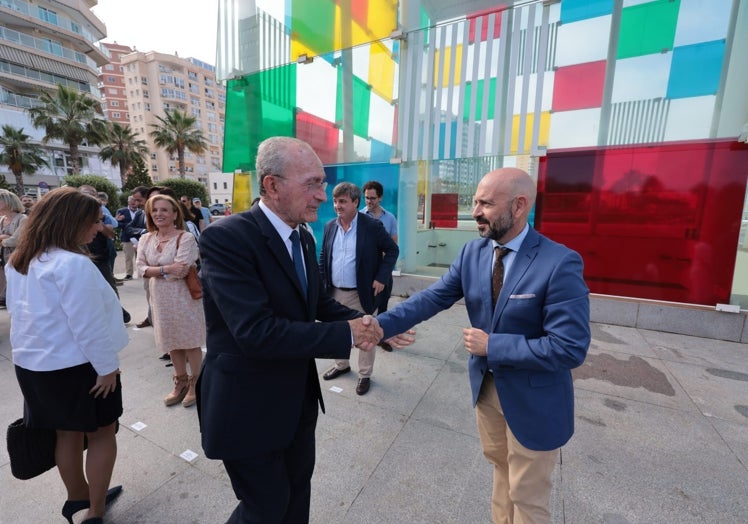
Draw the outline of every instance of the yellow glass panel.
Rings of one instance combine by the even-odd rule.
[[[441,87],[448,87],[452,82],[452,85],[458,85],[461,75],[463,52],[463,47],[460,43],[456,48],[454,71],[450,74],[452,48],[447,46],[444,50],[444,73],[442,79]],[[435,50],[434,65],[434,88],[438,88],[437,83],[440,72],[440,49]]]
[[[393,97],[395,71],[395,63],[391,56],[389,49],[380,42],[374,42],[370,47],[369,73],[368,74],[369,82],[372,87],[372,91],[377,94],[391,104]]]
[[[372,36],[371,40],[376,40],[388,37],[397,27],[397,0],[368,0],[368,29]]]
[[[528,114],[525,125],[524,147],[522,151],[518,151],[520,119],[520,115],[513,115],[512,130],[512,135],[510,149],[510,154],[529,154],[534,124],[534,114]],[[550,123],[550,111],[540,113],[540,127],[538,141],[539,146],[548,146]]]
[[[238,213],[248,210],[251,206],[252,200],[251,177],[250,173],[245,172],[243,173],[235,173],[234,175],[232,201],[232,213]]]
[[[292,38],[291,42],[290,55],[290,62],[296,62],[298,57],[303,54],[307,55],[307,57],[312,57],[318,54],[298,40]]]

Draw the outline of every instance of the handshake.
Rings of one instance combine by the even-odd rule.
[[[373,350],[382,339],[384,335],[383,331],[375,317],[368,315],[356,319],[348,321],[353,338],[354,345],[362,350],[367,351]],[[415,332],[411,330],[407,331],[409,332],[394,336],[387,340],[391,345],[399,349],[411,344],[415,341]]]

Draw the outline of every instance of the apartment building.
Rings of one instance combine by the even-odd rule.
[[[130,125],[127,96],[125,85],[124,70],[120,60],[122,56],[130,53],[134,50],[128,46],[115,43],[105,43],[101,42],[102,51],[108,56],[110,62],[99,69],[98,87],[102,97],[102,108],[108,120],[125,125]]]
[[[36,141],[41,142],[45,130],[34,128],[25,110],[37,104],[40,91],[55,91],[58,84],[76,89],[97,99],[101,99],[97,84],[98,67],[107,65],[109,58],[95,43],[106,36],[105,24],[90,11],[97,4],[97,0],[37,0],[32,3],[24,0],[0,0],[0,123],[21,128]],[[43,145],[50,167],[23,178],[28,192],[60,186],[62,177],[72,172],[71,160],[64,143],[51,142]],[[82,144],[80,148],[81,173],[103,175],[118,184],[119,172],[97,158],[99,148]],[[14,178],[7,166],[1,165],[0,170],[11,183]]]
[[[152,180],[156,181],[178,176],[177,154],[171,155],[155,145],[150,135],[154,124],[158,123],[157,116],[163,116],[166,110],[178,109],[196,117],[196,125],[203,133],[209,148],[203,155],[196,155],[185,150],[186,177],[208,184],[208,172],[221,171],[224,120],[225,116],[225,88],[217,83],[213,66],[193,58],[181,58],[176,55],[165,54],[153,51],[145,52],[136,51],[121,57],[128,103],[130,127],[148,144],[150,155],[147,163]]]

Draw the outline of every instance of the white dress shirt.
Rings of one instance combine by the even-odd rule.
[[[30,263],[28,274],[22,276],[8,263],[5,267],[7,282],[7,309],[11,318],[10,339],[14,364],[31,371],[50,371],[63,369],[90,362],[99,376],[109,374],[119,368],[118,352],[128,344],[128,336],[123,321],[122,308],[114,291],[87,256],[55,248]]]

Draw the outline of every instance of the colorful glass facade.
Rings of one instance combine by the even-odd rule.
[[[518,165],[538,178],[539,195],[535,217],[538,230],[579,250],[586,262],[585,276],[593,292],[703,304],[734,302],[748,308],[748,246],[745,242],[747,151],[736,139],[748,117],[748,62],[739,54],[748,44],[748,5],[738,0],[564,0],[556,2],[469,1],[470,12],[460,12],[447,0],[340,0],[220,1],[219,74],[228,79],[224,171],[252,171],[258,142],[276,134],[297,136],[312,144],[326,166],[329,182],[379,180],[385,185],[385,207],[399,215],[400,268],[410,273],[439,274],[465,241],[476,236],[470,213],[475,184],[488,169]]]

